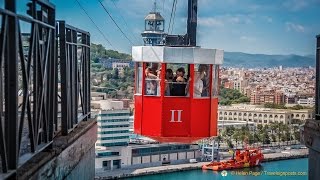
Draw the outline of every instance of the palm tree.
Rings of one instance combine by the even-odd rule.
[[[238,145],[238,140],[240,140],[241,136],[240,138],[241,134],[241,130],[237,129],[236,128],[232,137],[236,142],[236,149]]]
[[[278,126],[276,130],[276,132],[278,139],[278,144],[280,148],[280,146],[281,138],[283,133],[283,129],[282,128],[283,124],[281,121],[280,123],[276,123]]]
[[[270,124],[271,132],[272,136],[270,137],[272,137],[272,141],[275,142],[276,142],[276,136],[275,135],[277,131],[278,127],[277,123],[273,122],[271,123]]]

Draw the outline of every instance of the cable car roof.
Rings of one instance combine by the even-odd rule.
[[[223,62],[224,54],[224,50],[212,49],[206,49],[198,47],[178,47],[156,46],[132,46],[132,60],[136,62],[149,62],[168,63],[172,63],[195,64],[212,64],[221,65]]]

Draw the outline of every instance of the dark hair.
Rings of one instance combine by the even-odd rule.
[[[172,69],[166,69],[166,73],[173,73]]]
[[[181,67],[177,69],[177,71],[182,72],[185,74],[185,71],[183,67]]]

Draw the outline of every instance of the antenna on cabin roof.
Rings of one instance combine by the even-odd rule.
[[[154,3],[153,12],[157,12],[157,4],[156,0],[154,0]]]

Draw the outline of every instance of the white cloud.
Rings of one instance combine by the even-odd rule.
[[[230,25],[237,24],[249,24],[253,22],[252,19],[251,15],[233,15],[225,14],[227,15],[223,15],[212,17],[199,17],[198,20],[199,25],[202,25],[208,27],[223,27],[228,24]]]
[[[269,23],[272,23],[273,21],[273,19],[272,18],[268,16],[264,16],[263,19]]]
[[[290,22],[286,22],[285,26],[286,24],[286,29],[289,33],[289,31],[301,32],[305,32],[305,27],[299,24],[297,24]]]
[[[223,27],[224,25],[223,21],[220,20],[216,18],[210,17],[206,18],[198,18],[198,24],[203,26],[210,27]]]
[[[306,0],[285,0],[287,1],[283,2],[283,6],[287,9],[291,10],[292,11],[298,11],[307,7],[308,5],[309,7],[309,3],[311,3]]]
[[[241,35],[240,40],[249,42],[253,42],[256,41],[256,38],[247,36],[242,36]]]

